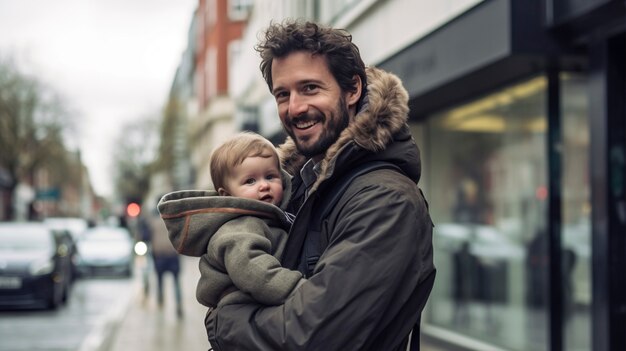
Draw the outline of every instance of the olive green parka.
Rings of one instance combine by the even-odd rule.
[[[298,153],[292,140],[288,139],[280,148],[284,169],[294,176],[291,204],[298,212],[291,229],[282,261],[284,267],[297,269],[302,255],[305,235],[310,228],[311,212],[329,197],[329,187],[356,166],[369,161],[382,160],[392,163],[402,170],[381,169],[361,176],[353,181],[324,222],[320,239],[322,253],[312,275],[291,294],[283,304],[276,306],[248,303],[219,306],[208,314],[205,322],[211,346],[217,351],[246,350],[292,350],[348,351],[360,350],[385,351],[405,349],[409,333],[419,319],[431,289],[435,272],[432,253],[432,223],[425,200],[417,186],[421,171],[419,152],[407,126],[408,110],[408,94],[396,76],[375,68],[367,68],[367,101],[335,142],[327,151],[320,165],[321,171],[305,200],[300,170],[306,159]]]

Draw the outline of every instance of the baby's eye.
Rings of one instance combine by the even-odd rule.
[[[253,178],[249,178],[245,180],[244,183],[245,184],[246,184],[250,185],[255,183],[255,179]]]
[[[267,180],[272,180],[278,178],[276,175],[272,174],[268,175],[266,177]]]

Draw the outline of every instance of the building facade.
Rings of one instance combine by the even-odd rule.
[[[436,226],[434,234],[435,256],[438,276],[423,318],[423,334],[467,348],[485,350],[625,350],[625,274],[617,272],[625,263],[626,246],[622,233],[626,233],[625,156],[625,14],[624,1],[596,0],[549,0],[532,2],[517,0],[450,1],[432,2],[346,0],[320,2],[318,15],[323,22],[349,29],[367,62],[399,75],[410,94],[410,122],[423,154],[423,184]]]
[[[252,0],[200,0],[198,4],[196,24],[196,45],[197,49],[195,61],[195,89],[198,106],[198,114],[191,118],[189,126],[190,137],[191,159],[192,166],[195,171],[195,186],[199,188],[207,188],[211,186],[209,167],[209,161],[212,150],[223,141],[234,133],[233,120],[235,112],[235,106],[228,93],[228,75],[231,68],[229,64],[236,52],[240,38],[252,4]]]

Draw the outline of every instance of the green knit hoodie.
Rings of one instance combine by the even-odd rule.
[[[196,293],[198,301],[208,307],[250,300],[250,296],[255,300],[264,304],[275,305],[282,303],[303,279],[300,272],[282,268],[279,259],[284,248],[290,223],[285,213],[279,207],[260,201],[227,196],[219,196],[216,191],[189,190],[169,193],[162,197],[158,205],[159,212],[167,227],[170,240],[179,253],[188,256],[200,257],[199,265],[201,276],[199,280]],[[289,194],[288,184],[285,193]]]

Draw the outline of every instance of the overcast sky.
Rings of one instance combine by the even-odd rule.
[[[175,72],[187,44],[187,35],[197,0],[0,0],[0,57],[9,56],[47,85],[52,86],[78,115],[77,140],[69,142],[80,145],[84,163],[88,167],[93,186],[99,195],[110,196],[113,188],[111,161],[113,143],[122,125],[133,119],[160,112],[166,100]]]

